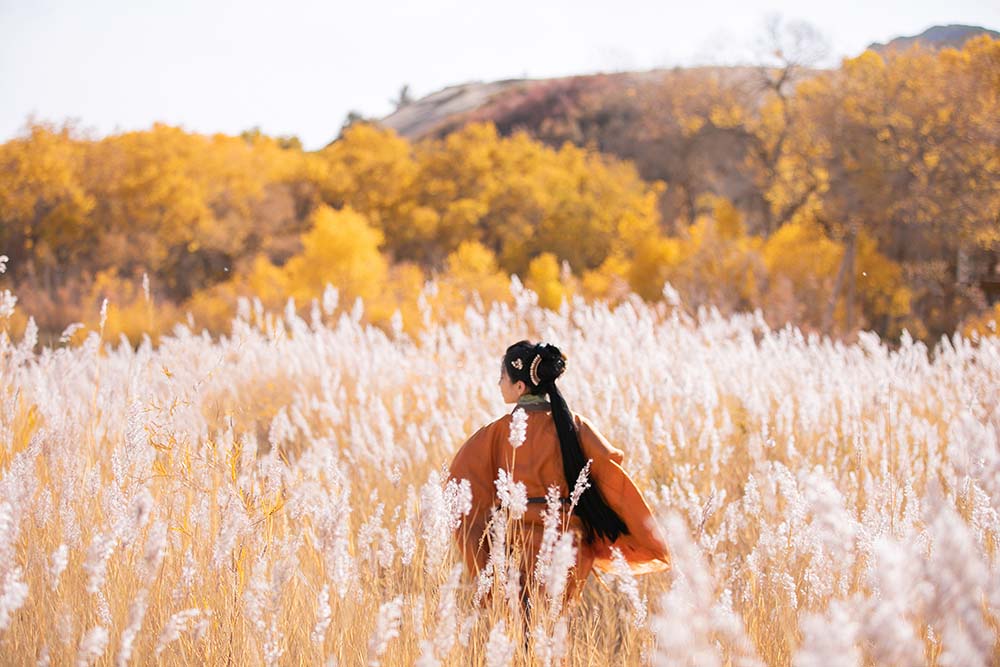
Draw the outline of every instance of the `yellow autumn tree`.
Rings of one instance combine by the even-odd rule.
[[[886,284],[881,290],[887,295],[870,301],[865,322],[881,317],[883,326],[897,316],[912,333],[941,334],[974,305],[956,288],[955,263],[961,248],[988,247],[1000,239],[996,221],[1000,213],[1000,197],[994,185],[1000,175],[1000,89],[996,72],[1000,42],[984,36],[967,42],[961,50],[947,49],[937,52],[918,48],[883,55],[870,51],[844,61],[840,69],[799,84],[787,113],[795,119],[784,139],[788,159],[779,167],[766,195],[775,207],[802,200],[800,220],[820,223],[827,237],[846,246],[827,302],[827,327],[835,310],[844,309],[847,330],[860,325],[853,303],[863,236],[909,276],[908,296]],[[891,282],[897,274],[892,270],[873,272]],[[903,310],[908,303],[906,316],[891,315]]]
[[[535,292],[538,296],[538,302],[540,306],[554,310],[558,309],[564,300],[568,300],[572,295],[572,288],[569,284],[568,276],[563,271],[557,258],[553,253],[545,252],[532,259],[529,263],[525,282],[525,286]]]
[[[600,266],[584,272],[580,279],[581,292],[588,299],[602,299],[612,303],[616,303],[626,296],[631,290],[629,282],[630,272],[635,264],[635,260],[631,261],[620,253],[608,256]],[[656,278],[651,279],[642,276],[634,278],[635,284],[647,285],[656,282]],[[640,292],[646,299],[653,299],[657,297],[648,291]],[[659,238],[649,239],[649,244],[655,244]]]
[[[402,218],[413,229],[422,230],[421,246],[412,246],[413,258],[436,266],[464,241],[478,241],[493,251],[505,271],[524,274],[531,260],[544,252],[550,252],[578,273],[598,267],[612,252],[621,252],[658,228],[656,201],[659,186],[643,183],[632,165],[568,144],[557,150],[545,146],[523,133],[501,138],[492,124],[471,124],[441,140],[422,142],[415,147],[420,170],[415,186],[414,200]]]
[[[311,228],[302,238],[303,251],[291,258],[283,267],[290,295],[298,300],[307,300],[321,295],[327,283],[333,284],[340,292],[342,299],[353,300],[356,296],[369,301],[381,290],[388,271],[388,263],[378,248],[384,239],[382,233],[369,224],[365,217],[349,207],[338,211],[322,204],[310,217]]]
[[[71,126],[56,127],[48,124],[38,123],[28,127],[24,134],[0,145],[0,250],[10,257],[10,275],[20,277],[33,272],[43,273],[48,284],[59,283],[69,267],[92,248],[100,233],[90,216],[96,204],[94,196],[87,191],[81,179],[85,166],[85,144],[74,136]]]
[[[758,302],[760,287],[766,271],[760,253],[762,238],[745,233],[745,227],[739,214],[727,199],[715,196],[699,197],[698,207],[703,211],[692,224],[683,227],[677,237],[655,237],[643,240],[634,248],[632,262],[628,274],[631,288],[646,299],[660,299],[665,282],[670,282],[689,306],[716,305],[724,312],[752,308]]]
[[[441,283],[452,288],[462,296],[462,301],[467,302],[467,296],[476,291],[485,302],[505,301],[510,299],[509,278],[498,266],[495,254],[481,243],[474,241],[464,241],[458,247],[446,260],[444,273],[439,277]]]
[[[410,197],[410,188],[417,174],[417,166],[412,155],[413,149],[410,143],[390,129],[360,122],[350,125],[336,141],[309,157],[307,170],[308,176],[318,186],[323,202],[336,209],[348,207],[360,213],[390,238],[397,232],[404,231],[397,227],[394,213]]]

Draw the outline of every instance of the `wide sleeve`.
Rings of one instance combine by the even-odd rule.
[[[612,446],[602,434],[586,419],[578,416],[577,423],[581,448],[585,458],[591,459],[591,477],[607,503],[625,523],[629,532],[621,536],[612,543],[600,539],[594,542],[595,566],[604,571],[611,569],[611,547],[619,548],[634,574],[666,570],[670,568],[670,553],[661,529],[640,490],[622,466],[624,455],[622,451]]]
[[[496,474],[495,459],[493,451],[493,424],[482,427],[461,446],[450,465],[449,477],[456,480],[467,479],[471,487],[472,501],[471,511],[463,517],[454,535],[468,570],[473,575],[485,567],[488,559],[488,546],[482,538],[495,498],[493,481]]]

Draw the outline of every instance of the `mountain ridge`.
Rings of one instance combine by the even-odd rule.
[[[451,85],[400,106],[390,114],[376,120],[380,125],[392,129],[407,139],[416,140],[432,136],[442,136],[471,120],[490,120],[489,105],[503,106],[505,96],[537,87],[572,88],[579,90],[587,87],[590,82],[614,82],[627,90],[630,84],[640,85],[662,81],[668,74],[681,70],[719,76],[739,76],[741,72],[760,69],[756,67],[734,65],[730,66],[695,66],[608,73],[586,73],[561,77],[530,79],[513,78],[494,81],[471,81]],[[934,49],[950,47],[960,48],[969,38],[986,33],[1000,39],[1000,32],[983,27],[957,24],[932,26],[918,35],[896,37],[885,43],[874,42],[866,48],[882,54],[895,50],[903,50],[915,44]]]

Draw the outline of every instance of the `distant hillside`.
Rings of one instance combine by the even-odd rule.
[[[752,112],[777,84],[784,95],[792,91],[797,84],[825,72],[796,67],[787,72],[759,67],[724,67],[714,66],[596,74],[546,79],[512,79],[493,82],[472,82],[454,85],[404,105],[378,122],[412,141],[431,137],[440,138],[472,122],[492,122],[503,136],[521,130],[555,148],[566,142],[589,147],[634,162],[643,178],[668,184],[660,203],[662,217],[666,225],[697,212],[699,193],[710,192],[725,196],[743,212],[751,229],[768,224],[769,206],[757,185],[740,166],[750,152],[763,150],[750,136],[737,130],[723,118],[694,134],[683,125],[690,116],[705,116],[737,106]],[[886,45],[872,44],[875,50],[899,49],[916,42],[936,48],[961,45],[972,36],[984,33],[1000,37],[1000,33],[972,26],[936,26],[916,36],[895,38]]]
[[[695,67],[689,68],[655,69],[643,72],[602,73],[545,79],[510,79],[493,82],[471,82],[453,85],[402,106],[377,122],[410,140],[443,136],[469,122],[493,121],[504,135],[521,128],[538,136],[542,125],[558,124],[568,113],[584,111],[585,106],[608,92],[635,96],[640,90],[650,90],[662,85],[678,72],[690,73],[696,77],[749,80],[758,70],[752,67]],[[559,136],[558,141],[574,138]]]
[[[1000,32],[977,26],[960,25],[956,24],[944,26],[934,26],[915,36],[902,36],[894,38],[887,43],[871,43],[868,48],[880,53],[895,49],[902,50],[910,48],[913,44],[918,43],[922,46],[937,49],[950,47],[961,48],[968,39],[984,34],[990,35],[993,39],[1000,38]]]
[[[380,120],[381,124],[394,130],[402,136],[412,140],[431,135],[447,119],[478,109],[492,98],[514,87],[528,85],[529,81],[516,79],[489,83],[475,82],[453,85],[402,106],[390,115]]]
[[[643,179],[668,183],[668,190],[660,199],[662,219],[668,222],[693,213],[698,193],[709,191],[724,195],[747,213],[751,227],[763,221],[767,206],[755,184],[736,166],[748,149],[747,138],[732,132],[701,132],[697,137],[685,136],[676,111],[688,114],[707,113],[712,106],[732,107],[735,103],[752,111],[776,82],[775,72],[755,67],[695,67],[531,80],[509,80],[489,83],[475,82],[452,86],[405,105],[379,122],[410,140],[443,137],[471,122],[491,122],[503,137],[521,130],[555,148],[567,142],[633,161]],[[787,92],[799,81],[816,76],[815,70],[798,69],[779,85]]]
[[[379,121],[408,139],[415,140],[430,136],[442,136],[468,122],[487,120],[495,122],[503,133],[520,128],[539,136],[540,125],[559,126],[567,112],[580,111],[586,100],[594,101],[601,92],[627,94],[662,85],[682,68],[606,74],[586,74],[570,77],[547,79],[510,79],[492,82],[468,82],[447,87],[403,106]],[[883,53],[889,50],[905,49],[916,43],[932,48],[960,47],[970,38],[983,34],[1000,39],[1000,32],[977,26],[948,25],[931,27],[918,35],[897,37],[886,43],[873,43],[867,48]],[[699,77],[752,80],[761,73],[755,67],[697,67],[683,69]],[[595,137],[565,136],[546,137],[543,132],[539,138],[559,141],[566,140],[591,139]],[[806,77],[799,71],[799,80]]]

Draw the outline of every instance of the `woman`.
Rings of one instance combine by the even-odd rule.
[[[588,420],[570,411],[555,382],[564,373],[566,357],[553,345],[521,341],[508,348],[502,362],[499,384],[505,403],[515,403],[528,414],[523,444],[515,450],[510,441],[511,413],[479,429],[461,446],[450,467],[451,479],[468,479],[472,489],[472,509],[455,532],[468,570],[474,575],[487,566],[490,546],[484,536],[493,506],[497,504],[494,481],[501,467],[526,486],[528,502],[517,537],[524,545],[525,562],[521,564],[522,581],[531,586],[535,559],[542,542],[546,489],[557,484],[565,512],[580,472],[590,459],[589,484],[568,518],[568,529],[576,533],[577,559],[566,592],[571,599],[578,595],[592,568],[609,570],[612,562],[612,547],[619,549],[635,574],[665,570],[670,567],[668,548],[639,490],[621,466],[624,453],[610,445]]]

